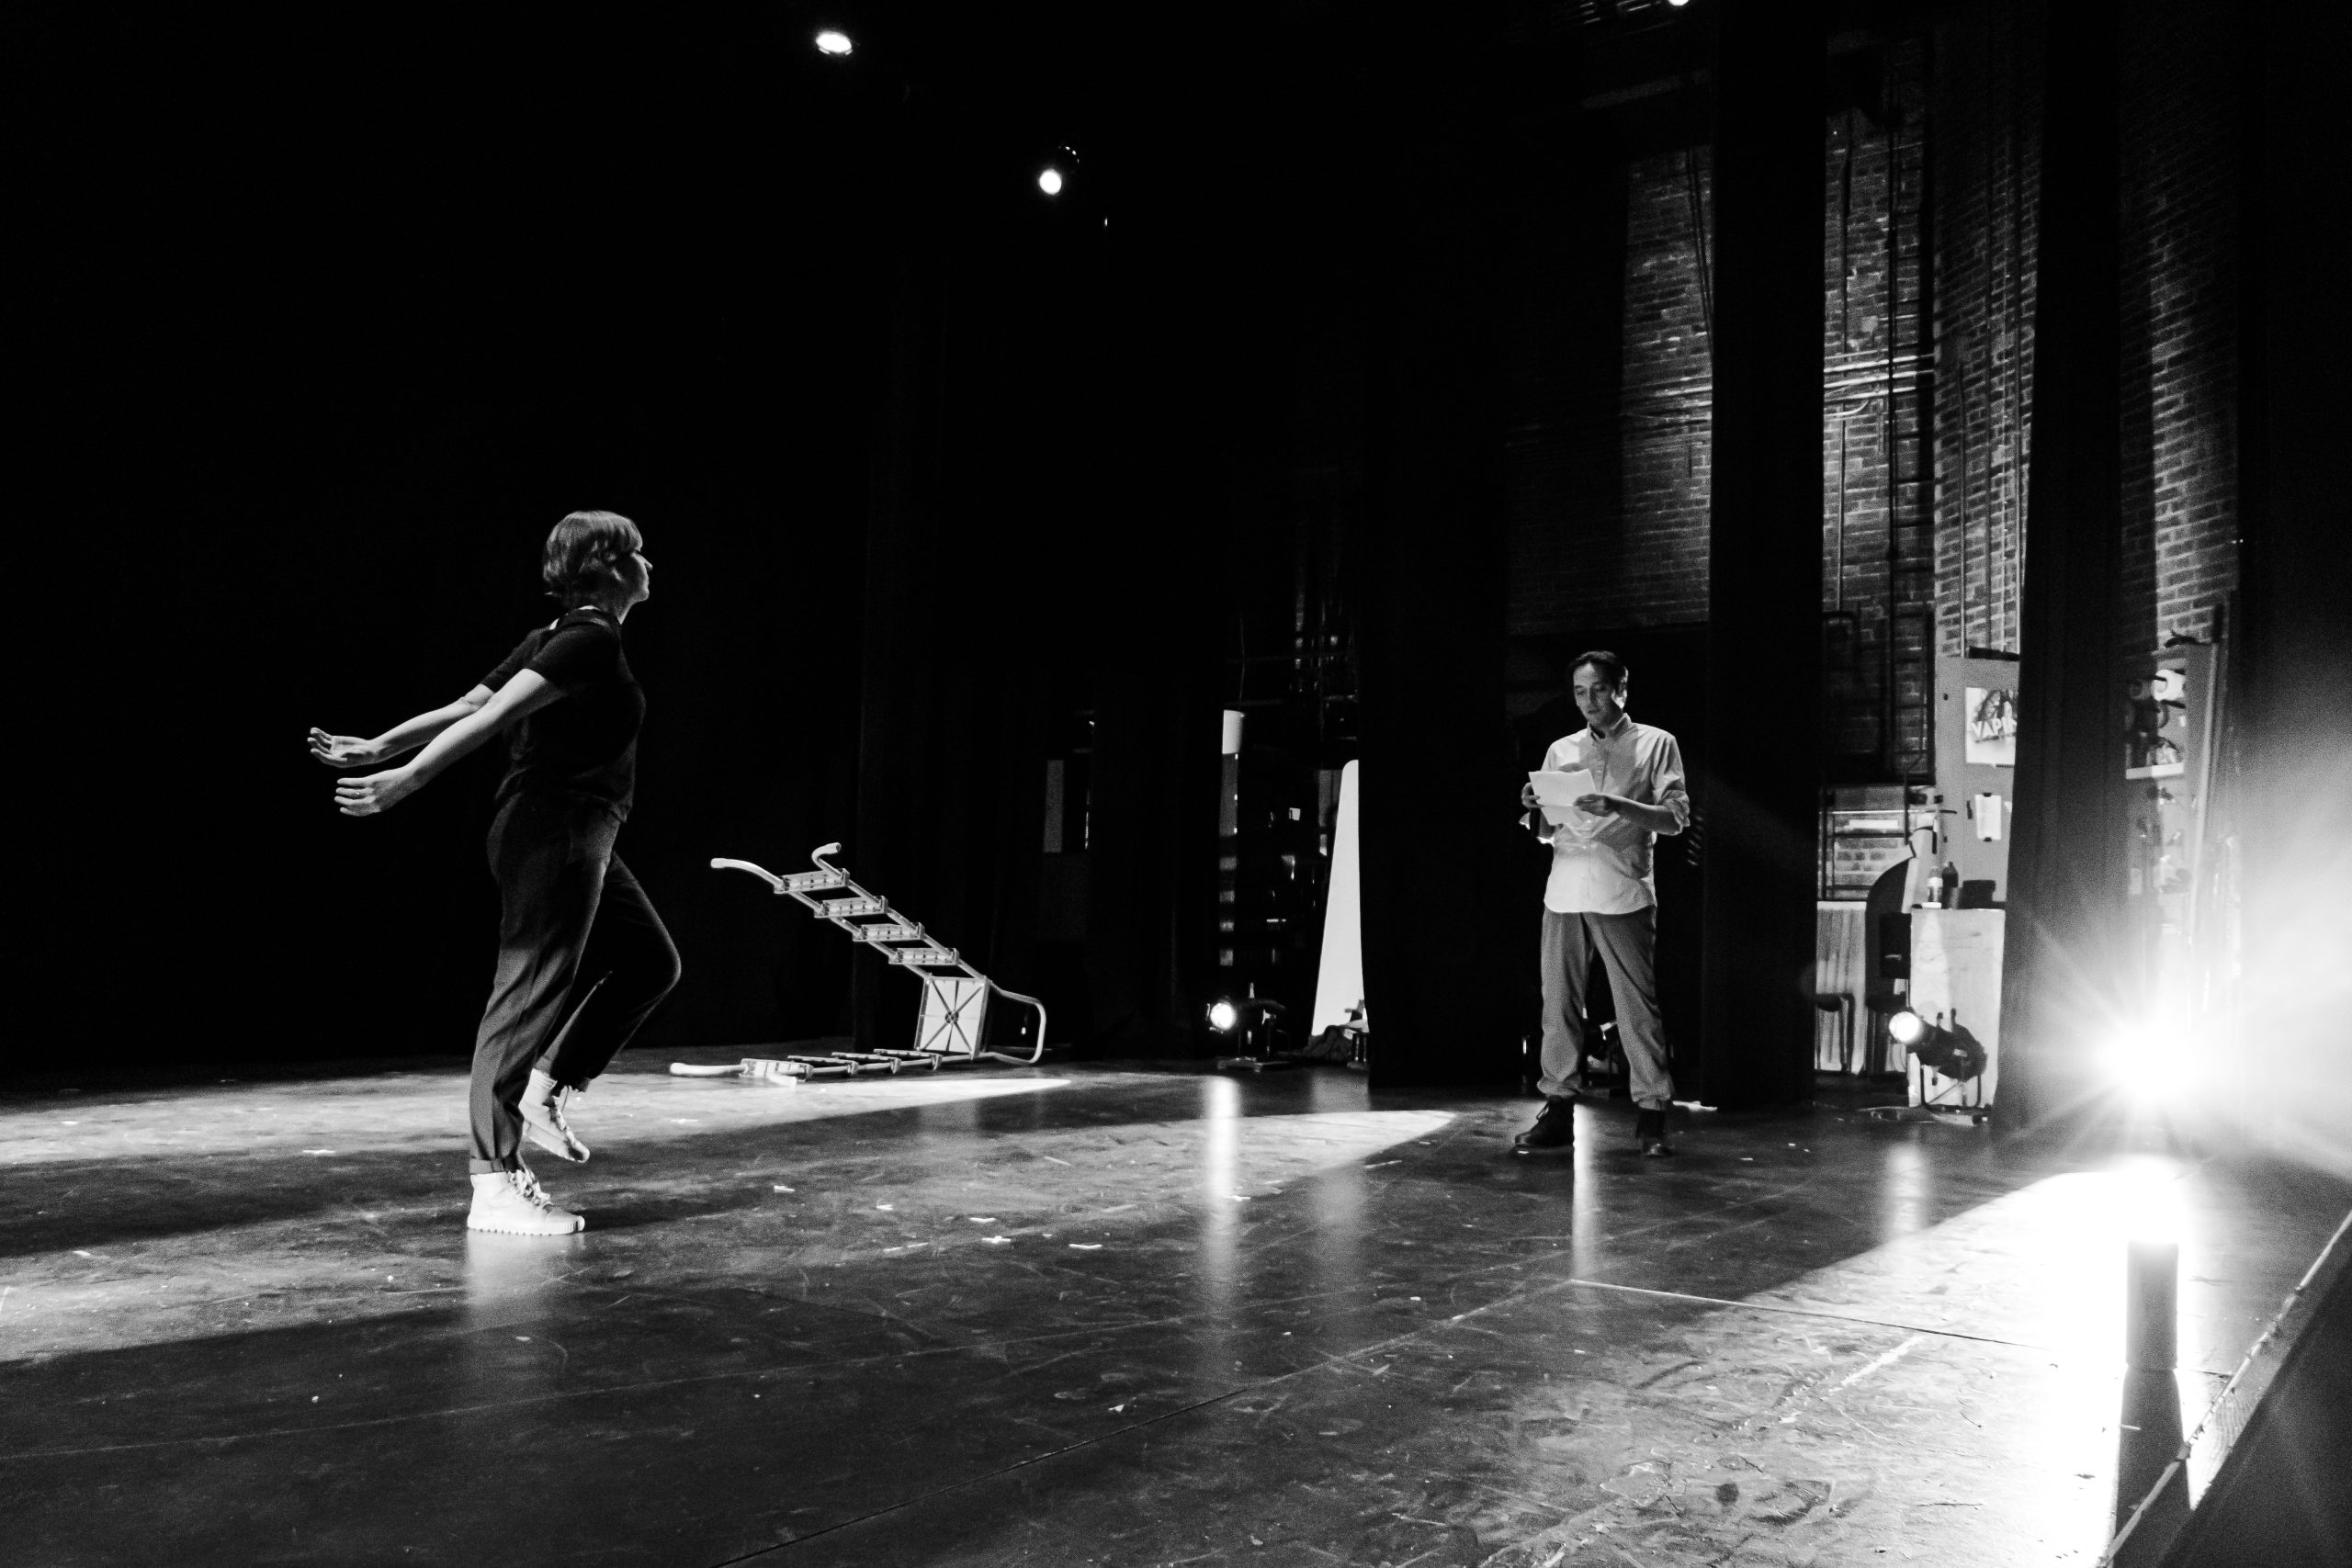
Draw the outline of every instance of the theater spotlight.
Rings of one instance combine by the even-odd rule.
[[[1071,179],[1075,178],[1082,161],[1074,147],[1065,143],[1055,147],[1047,153],[1036,176],[1036,186],[1047,197],[1056,197],[1062,194]]]
[[[829,28],[819,31],[815,36],[814,44],[819,51],[829,56],[842,57],[853,54],[854,45],[849,36],[837,29]]]
[[[1243,1069],[1257,1071],[1296,1066],[1296,1058],[1276,1051],[1277,1041],[1286,1023],[1288,1009],[1278,1000],[1255,995],[1253,986],[1251,994],[1241,998],[1219,998],[1208,1007],[1208,1021],[1215,1032],[1232,1041],[1238,1054],[1219,1054],[1215,1062],[1219,1070]]]
[[[1949,1026],[1931,1023],[1907,1008],[1894,1014],[1888,1022],[1891,1038],[1924,1065],[1956,1081],[1977,1077],[1984,1072],[1989,1057],[1984,1046],[1968,1030],[1955,1022]]]

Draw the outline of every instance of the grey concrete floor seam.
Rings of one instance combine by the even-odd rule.
[[[1581,1279],[1566,1280],[1563,1284],[1643,1295],[1733,1310],[1759,1312],[1862,1325],[2027,1350],[2048,1351],[2060,1348],[2046,1343],[1962,1333],[1952,1329],[1751,1301],[1738,1301]]]

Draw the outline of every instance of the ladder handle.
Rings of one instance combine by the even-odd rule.
[[[735,869],[749,873],[768,883],[775,893],[782,894],[786,889],[783,880],[753,863],[739,859],[715,858],[709,863],[712,869]]]

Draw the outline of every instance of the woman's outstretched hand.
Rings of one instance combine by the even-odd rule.
[[[346,770],[379,765],[385,758],[370,740],[356,737],[332,735],[315,727],[309,730],[309,749],[314,759],[329,767]]]
[[[377,815],[390,808],[420,787],[423,782],[410,768],[399,768],[362,777],[339,780],[334,789],[341,814],[356,817]]]

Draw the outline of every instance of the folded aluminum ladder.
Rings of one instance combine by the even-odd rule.
[[[785,1073],[803,1078],[922,1070],[987,1059],[1032,1066],[1043,1056],[1047,1010],[1039,999],[1000,987],[948,947],[927,936],[920,924],[910,920],[825,858],[840,852],[840,843],[828,843],[811,853],[816,870],[778,876],[746,860],[721,858],[711,860],[712,869],[741,869],[766,882],[777,895],[793,897],[922,982],[923,995],[912,1050],[782,1057]],[[981,1043],[990,995],[1034,1008],[1037,1016],[1035,1044],[1028,1055],[983,1049]]]

